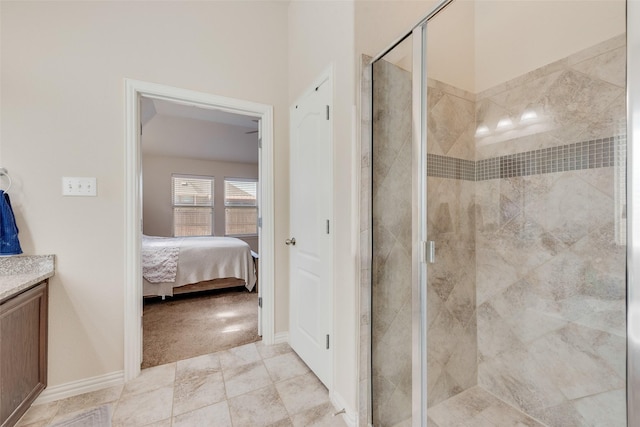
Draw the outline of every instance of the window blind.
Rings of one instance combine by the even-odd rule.
[[[257,181],[225,179],[225,206],[257,206]]]
[[[191,236],[209,236],[213,235],[214,180],[212,177],[199,177],[175,175],[172,178],[172,194],[173,214],[174,236],[178,237]]]
[[[254,235],[258,233],[257,224],[258,215],[257,200],[257,181],[245,179],[225,179],[225,235]]]
[[[173,176],[173,206],[213,206],[213,190],[214,178],[202,178],[179,176]]]

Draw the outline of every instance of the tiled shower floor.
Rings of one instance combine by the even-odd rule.
[[[479,387],[474,387],[449,399],[439,403],[428,410],[428,427],[505,427],[509,426],[518,427],[544,427],[544,425],[527,416]]]

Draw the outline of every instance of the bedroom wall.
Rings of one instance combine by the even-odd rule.
[[[173,236],[173,211],[171,203],[171,174],[180,174],[210,176],[214,176],[214,232],[216,236],[225,236],[224,183],[224,177],[245,178],[258,178],[258,164],[235,163],[162,156],[143,155],[143,232],[148,235],[163,236]],[[258,252],[258,238],[241,238],[248,243],[254,251]]]
[[[41,2],[1,1],[0,6],[0,88],[2,92],[0,119],[1,163],[13,176],[12,195],[23,249],[28,254],[56,254],[56,274],[51,280],[49,338],[49,387],[116,375],[123,370],[124,240],[125,197],[124,77],[274,105],[275,109],[275,242],[283,242],[288,236],[288,155],[287,2],[271,1],[161,2]],[[288,330],[288,255],[283,244],[276,247],[276,332]],[[97,176],[98,197],[74,198],[61,196],[61,176]]]

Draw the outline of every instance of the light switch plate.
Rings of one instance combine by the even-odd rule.
[[[97,181],[95,177],[62,177],[62,192],[63,196],[97,196]]]

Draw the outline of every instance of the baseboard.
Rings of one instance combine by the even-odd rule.
[[[346,405],[343,398],[338,394],[333,391],[329,394],[330,400],[337,412],[343,410],[345,411],[342,415],[344,422],[350,427],[358,427],[358,414]]]
[[[274,338],[274,344],[287,343],[289,342],[289,335],[288,331],[284,332],[281,332],[275,333]]]
[[[118,371],[107,374],[84,379],[46,388],[35,401],[34,405],[47,403],[61,399],[99,390],[110,387],[117,386],[124,384],[124,371]]]

